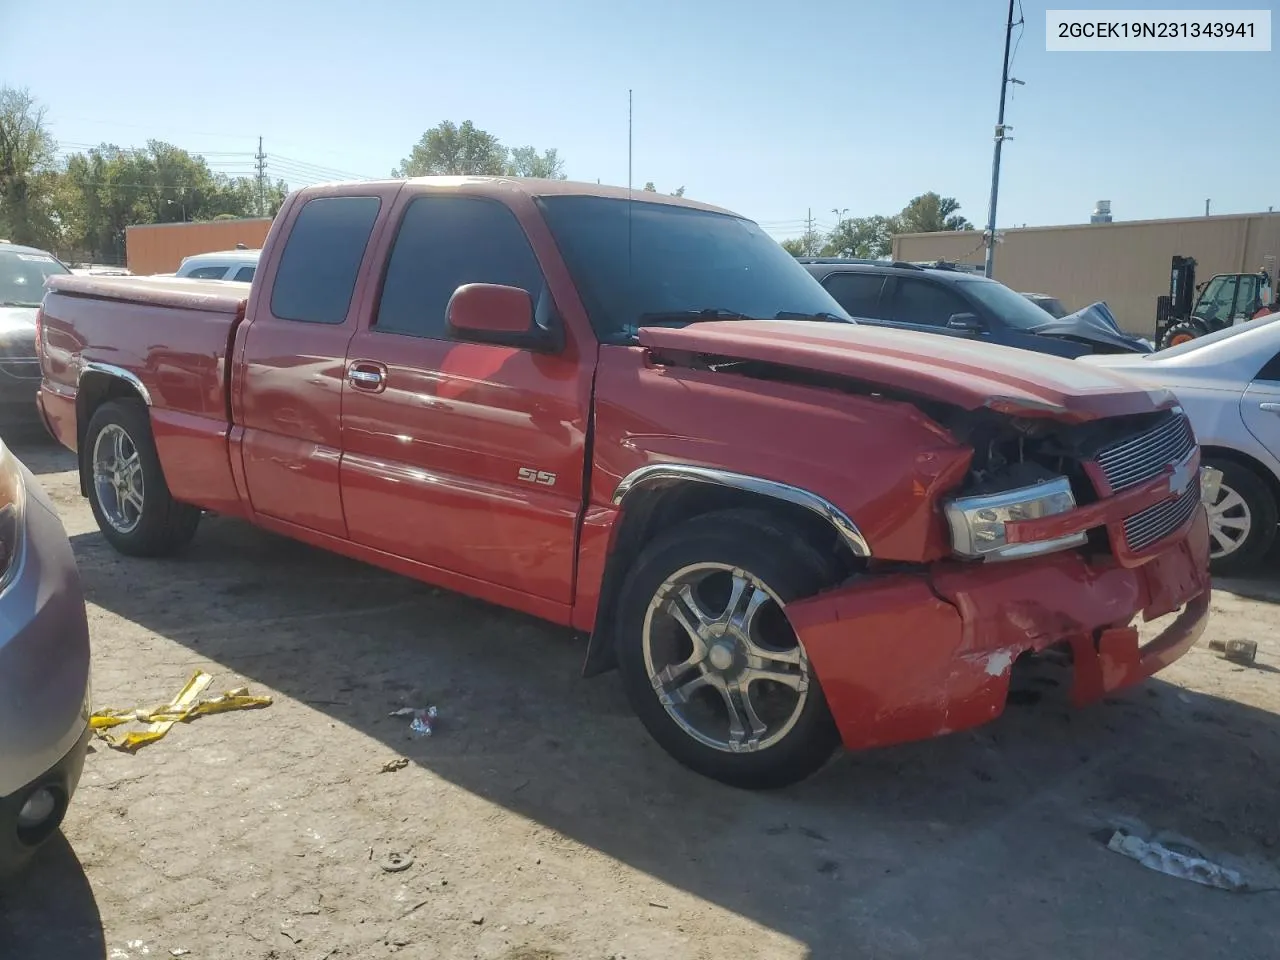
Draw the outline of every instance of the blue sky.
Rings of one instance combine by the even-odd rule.
[[[117,4],[64,0],[55,5],[1,0],[0,82],[28,87],[48,108],[53,132],[67,148],[103,141],[132,146],[154,136],[203,153],[227,173],[247,172],[260,134],[279,174],[299,186],[317,172],[303,163],[354,174],[384,177],[426,129],[443,120],[472,120],[508,144],[559,148],[572,178],[625,184],[627,177],[627,89],[634,90],[634,179],[729,207],[763,222],[779,237],[797,233],[807,211],[829,226],[838,207],[854,215],[895,212],[913,195],[932,189],[958,198],[971,221],[985,222],[1006,4],[1001,0],[813,0],[785,4],[745,0],[439,3],[428,0],[269,0],[233,7],[148,0]],[[1264,210],[1280,203],[1280,117],[1276,99],[1279,53],[1228,54],[1046,53],[1045,10],[1069,5],[1023,0],[1026,24],[1011,72],[1027,85],[1011,89],[999,225],[1083,222],[1096,199],[1111,199],[1116,219],[1199,215],[1210,197],[1216,213]],[[1162,6],[1129,0],[1125,8]],[[1198,8],[1234,6],[1198,0]]]

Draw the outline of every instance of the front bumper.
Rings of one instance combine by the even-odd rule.
[[[1002,713],[1007,697],[1012,663],[1022,654],[1068,643],[1074,663],[1073,701],[1081,705],[1145,679],[1183,655],[1196,641],[1206,625],[1211,587],[1207,569],[1209,542],[1205,509],[1199,505],[1182,535],[1138,563],[1064,553],[1011,563],[982,565],[942,562],[922,574],[895,574],[851,584],[787,606],[787,613],[805,647],[847,748],[864,748],[927,738],[983,724]],[[1181,609],[1182,613],[1154,640],[1142,647],[1131,621],[1140,612],[1147,621]]]
[[[36,849],[56,832],[80,781],[87,754],[87,745],[92,732],[87,723],[75,743],[59,761],[30,782],[7,796],[0,796],[0,879],[11,875],[31,857]],[[21,826],[19,815],[24,805],[34,792],[43,789],[51,791],[56,799],[56,805],[48,820],[35,829],[25,829]]]
[[[13,579],[0,594],[0,797],[10,796],[58,764],[83,736],[90,710],[89,697],[90,646],[84,599],[75,560],[63,526],[36,479],[22,467],[25,498],[21,552]]]

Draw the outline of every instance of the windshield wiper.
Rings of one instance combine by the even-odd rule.
[[[8,301],[0,302],[0,307],[30,307],[37,308],[42,305],[38,302],[32,303],[28,302]]]
[[[857,323],[851,319],[839,316],[829,312],[819,312],[779,311],[775,316],[775,320],[813,320],[844,323]]]
[[[747,320],[758,319],[738,312],[721,308],[707,308],[699,310],[667,311],[658,311],[639,314],[637,327],[673,324],[684,324],[700,322],[730,320]]]

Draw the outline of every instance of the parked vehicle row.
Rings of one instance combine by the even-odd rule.
[[[172,278],[53,277],[39,317],[40,407],[51,432],[79,457],[82,487],[105,538],[124,554],[161,556],[183,548],[208,509],[588,634],[585,674],[618,668],[633,708],[655,739],[680,762],[725,782],[754,788],[792,783],[816,770],[840,741],[851,749],[918,739],[982,724],[1002,712],[1014,661],[1054,648],[1072,651],[1078,703],[1138,682],[1185,652],[1205,627],[1209,531],[1200,499],[1200,450],[1175,395],[1098,366],[972,340],[859,324],[756,224],[727,211],[681,199],[563,181],[425,179],[312,187],[291,195],[274,221],[251,286]],[[914,303],[906,281],[918,280],[1003,316],[1002,286],[936,271],[892,269],[881,276],[877,302]],[[1132,618],[1182,611],[1157,640],[1139,649]],[[1021,309],[1046,314],[1009,290]]]
[[[1064,317],[1056,317],[1024,296],[995,281],[945,265],[925,267],[916,264],[861,260],[800,258],[805,267],[844,308],[859,323],[968,339],[1071,358],[1091,353],[1149,353],[1152,349],[1150,342],[1124,333],[1103,303]]]

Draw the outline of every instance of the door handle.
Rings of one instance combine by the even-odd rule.
[[[1280,402],[1261,402],[1259,405],[1259,409],[1263,411],[1275,413],[1280,413]]]
[[[347,366],[347,381],[354,387],[371,392],[380,392],[385,389],[387,375],[385,366],[379,363],[370,361],[354,361]]]

